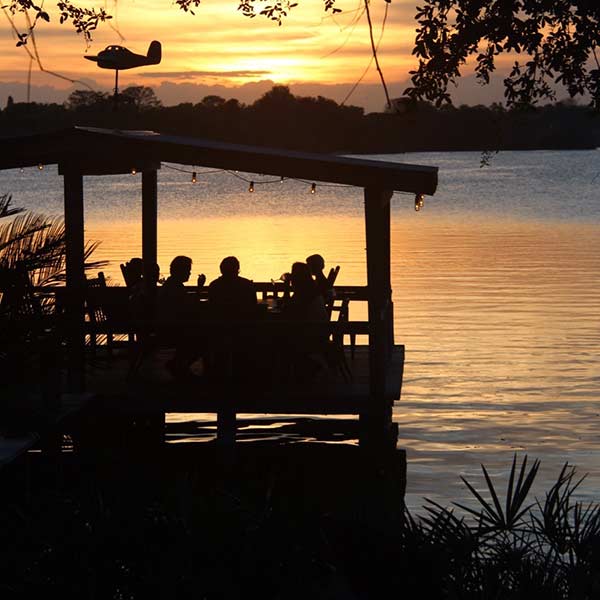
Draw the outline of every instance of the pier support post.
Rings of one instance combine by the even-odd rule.
[[[83,190],[83,175],[81,170],[67,169],[61,171],[64,178],[64,200],[66,255],[66,287],[67,349],[67,388],[73,392],[82,392],[85,388],[85,361],[84,352],[85,344],[84,315],[85,282],[84,259],[84,213]]]
[[[395,447],[397,436],[397,429],[392,422],[392,402],[386,396],[387,373],[394,342],[392,293],[390,272],[391,262],[390,201],[393,193],[389,190],[374,188],[365,188],[365,211],[368,295],[368,314],[370,326],[369,347],[369,400],[360,413],[360,445],[366,448],[375,450]]]
[[[156,169],[142,170],[142,256],[144,268],[144,280],[150,285],[155,286],[156,284],[154,277],[154,267],[157,262],[157,212],[158,208],[157,203],[157,173]]]

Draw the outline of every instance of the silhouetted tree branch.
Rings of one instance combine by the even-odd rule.
[[[588,95],[596,108],[600,108],[600,67],[596,54],[600,38],[600,4],[594,0],[493,0],[486,2],[475,0],[424,0],[416,13],[417,26],[414,53],[419,60],[418,69],[411,72],[413,86],[405,91],[412,98],[429,100],[439,105],[450,102],[448,87],[456,82],[467,59],[474,57],[476,75],[483,84],[488,84],[500,55],[517,56],[509,74],[504,80],[504,92],[508,106],[531,105],[542,99],[555,99],[553,84],[563,84],[571,97]]]

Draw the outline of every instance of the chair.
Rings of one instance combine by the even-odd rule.
[[[126,287],[130,287],[130,279],[128,273],[128,267],[129,263],[127,261],[126,263],[122,263],[120,264],[120,268],[123,278]]]
[[[347,361],[344,346],[344,333],[333,333],[331,340],[330,357],[332,358],[334,366],[338,368],[346,380],[352,380],[352,373]],[[342,323],[349,323],[349,298],[344,298],[339,301],[333,300],[330,309],[330,319],[334,313],[339,313],[335,322]],[[351,343],[351,356],[354,360],[355,352],[356,334],[350,333]]]
[[[92,352],[95,354],[98,341],[97,337],[105,328],[108,318],[104,309],[106,282],[105,277],[103,272],[99,272],[97,278],[90,278],[86,276],[85,309],[88,326],[88,330]],[[107,346],[111,353],[113,339],[111,334],[106,334]]]
[[[329,272],[327,278],[328,283],[333,287],[339,273],[340,267],[338,264],[335,268],[332,267]]]
[[[132,342],[132,324],[126,300],[124,296],[119,297],[118,292],[120,288],[108,288],[103,271],[98,273],[97,277],[91,278],[86,276],[85,309],[87,320],[87,326],[91,349],[95,354],[98,344],[98,337],[102,335],[106,336],[106,346],[110,356],[115,346],[114,334],[126,334]]]
[[[134,284],[132,262],[136,261],[138,264],[135,270],[138,274],[141,271],[142,259],[138,258],[134,258],[129,261],[120,264],[120,268],[126,287],[129,288]]]

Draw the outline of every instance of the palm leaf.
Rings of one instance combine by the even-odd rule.
[[[25,209],[19,208],[11,208],[10,206],[12,199],[12,195],[6,194],[0,196],[0,218],[8,217],[20,213]]]
[[[483,511],[476,510],[459,503],[453,503],[463,510],[477,517],[493,531],[510,530],[515,528],[525,513],[531,508],[532,504],[524,506],[525,501],[531,489],[541,463],[537,459],[527,471],[527,457],[525,456],[520,468],[518,479],[515,487],[515,479],[517,463],[517,458],[515,453],[509,476],[505,502],[506,512],[504,512],[493,482],[485,466],[481,465],[491,502],[487,501],[464,477],[460,478],[482,507]]]

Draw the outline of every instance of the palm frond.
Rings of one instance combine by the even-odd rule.
[[[487,500],[463,477],[460,478],[479,503],[483,510],[476,510],[459,503],[453,503],[463,510],[479,518],[482,524],[486,526],[492,531],[511,530],[516,527],[525,513],[530,509],[532,505],[524,505],[539,469],[540,461],[536,460],[527,471],[527,457],[525,456],[520,468],[517,482],[515,487],[515,479],[517,464],[517,458],[515,453],[510,472],[505,501],[505,511],[504,511],[492,480],[485,466],[481,465],[491,502]]]
[[[0,196],[0,218],[9,217],[24,211],[24,209],[20,208],[11,208],[10,205],[12,201],[12,195],[8,194],[3,194],[5,195]]]
[[[9,269],[21,268],[28,272],[32,285],[36,288],[60,283],[65,281],[65,252],[66,246],[64,220],[59,217],[51,217],[41,214],[27,213],[17,217],[8,223],[0,225],[0,268]],[[88,242],[84,250],[85,269],[99,269],[105,265],[107,261],[89,261],[90,257],[100,242]]]
[[[543,504],[538,500],[539,515],[533,515],[532,520],[535,531],[543,536],[554,550],[560,554],[566,553],[577,544],[577,539],[581,536],[585,536],[586,525],[592,533],[595,527],[595,520],[593,508],[583,512],[581,505],[572,506],[571,499],[575,491],[585,479],[585,475],[575,481],[576,469],[565,462],[556,481],[547,493]],[[600,529],[600,515],[598,515],[598,526]],[[573,523],[571,523],[571,513],[573,513]]]

